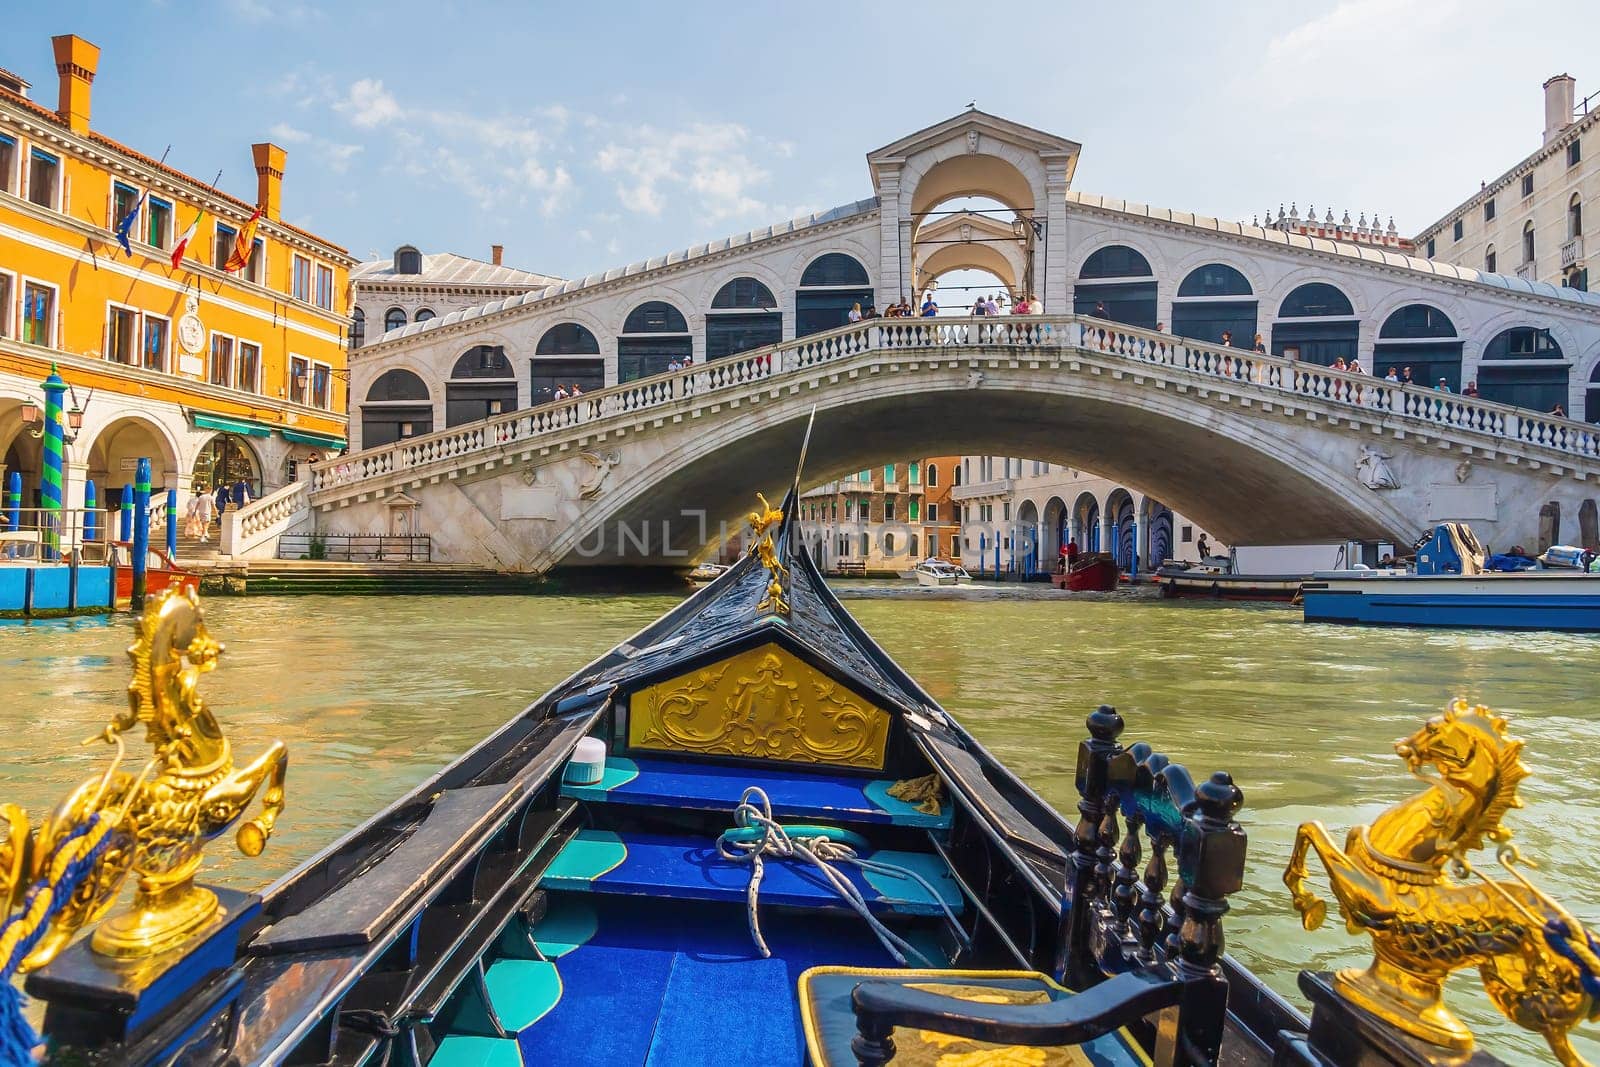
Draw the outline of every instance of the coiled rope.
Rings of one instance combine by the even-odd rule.
[[[910,966],[906,957],[915,956],[926,967],[940,966],[881,922],[871,911],[863,895],[835,865],[847,863],[867,872],[912,880],[921,886],[938,905],[964,948],[971,948],[970,939],[943,898],[925,878],[913,870],[861,857],[852,847],[821,834],[793,838],[784,827],[773,819],[771,803],[764,790],[754,786],[746,788],[733,812],[735,828],[759,827],[763,833],[758,840],[733,840],[726,833],[717,839],[717,852],[725,859],[752,865],[747,894],[747,917],[752,940],[764,959],[772,955],[759,927],[758,902],[766,857],[801,860],[815,868],[838,896],[862,917],[889,955],[901,966]]]

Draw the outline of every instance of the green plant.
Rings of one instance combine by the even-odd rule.
[[[325,542],[319,537],[314,535],[309,545],[309,558],[313,560],[325,560],[327,555]]]

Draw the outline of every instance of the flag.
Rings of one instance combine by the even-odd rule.
[[[198,209],[194,219],[178,240],[171,254],[171,264],[173,268],[178,268],[183,258],[189,243],[194,236],[204,213],[203,209]]]
[[[231,273],[243,270],[248,264],[253,245],[254,237],[261,214],[261,210],[258,206],[243,227],[236,235],[233,249],[224,267],[224,272]]]
[[[126,255],[131,257],[132,253],[130,242],[130,236],[131,230],[140,213],[148,191],[147,189],[138,199],[123,219],[118,222],[115,231],[117,240]]]

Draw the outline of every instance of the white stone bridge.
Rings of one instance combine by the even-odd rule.
[[[894,456],[942,453],[1018,454],[1134,481],[1228,543],[1251,544],[1374,539],[1409,541],[1436,520],[1465,519],[1493,546],[1537,542],[1542,510],[1557,504],[1566,537],[1577,537],[1577,511],[1600,489],[1600,427],[1245,351],[1200,344],[1079,316],[1009,318],[874,320],[731,358],[347,455],[315,468],[309,479],[229,516],[232,552],[260,554],[289,529],[355,534],[418,532],[432,536],[434,559],[532,572],[577,565],[685,565],[739,523],[758,489],[775,495],[789,482],[806,418],[815,406],[818,419],[803,482],[814,485]]]

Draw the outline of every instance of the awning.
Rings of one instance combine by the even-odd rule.
[[[245,436],[270,437],[273,427],[264,424],[193,412],[191,419],[196,428],[205,428]]]
[[[348,444],[346,439],[336,435],[289,429],[281,429],[281,436],[289,442],[305,444],[325,448],[343,448]]]

